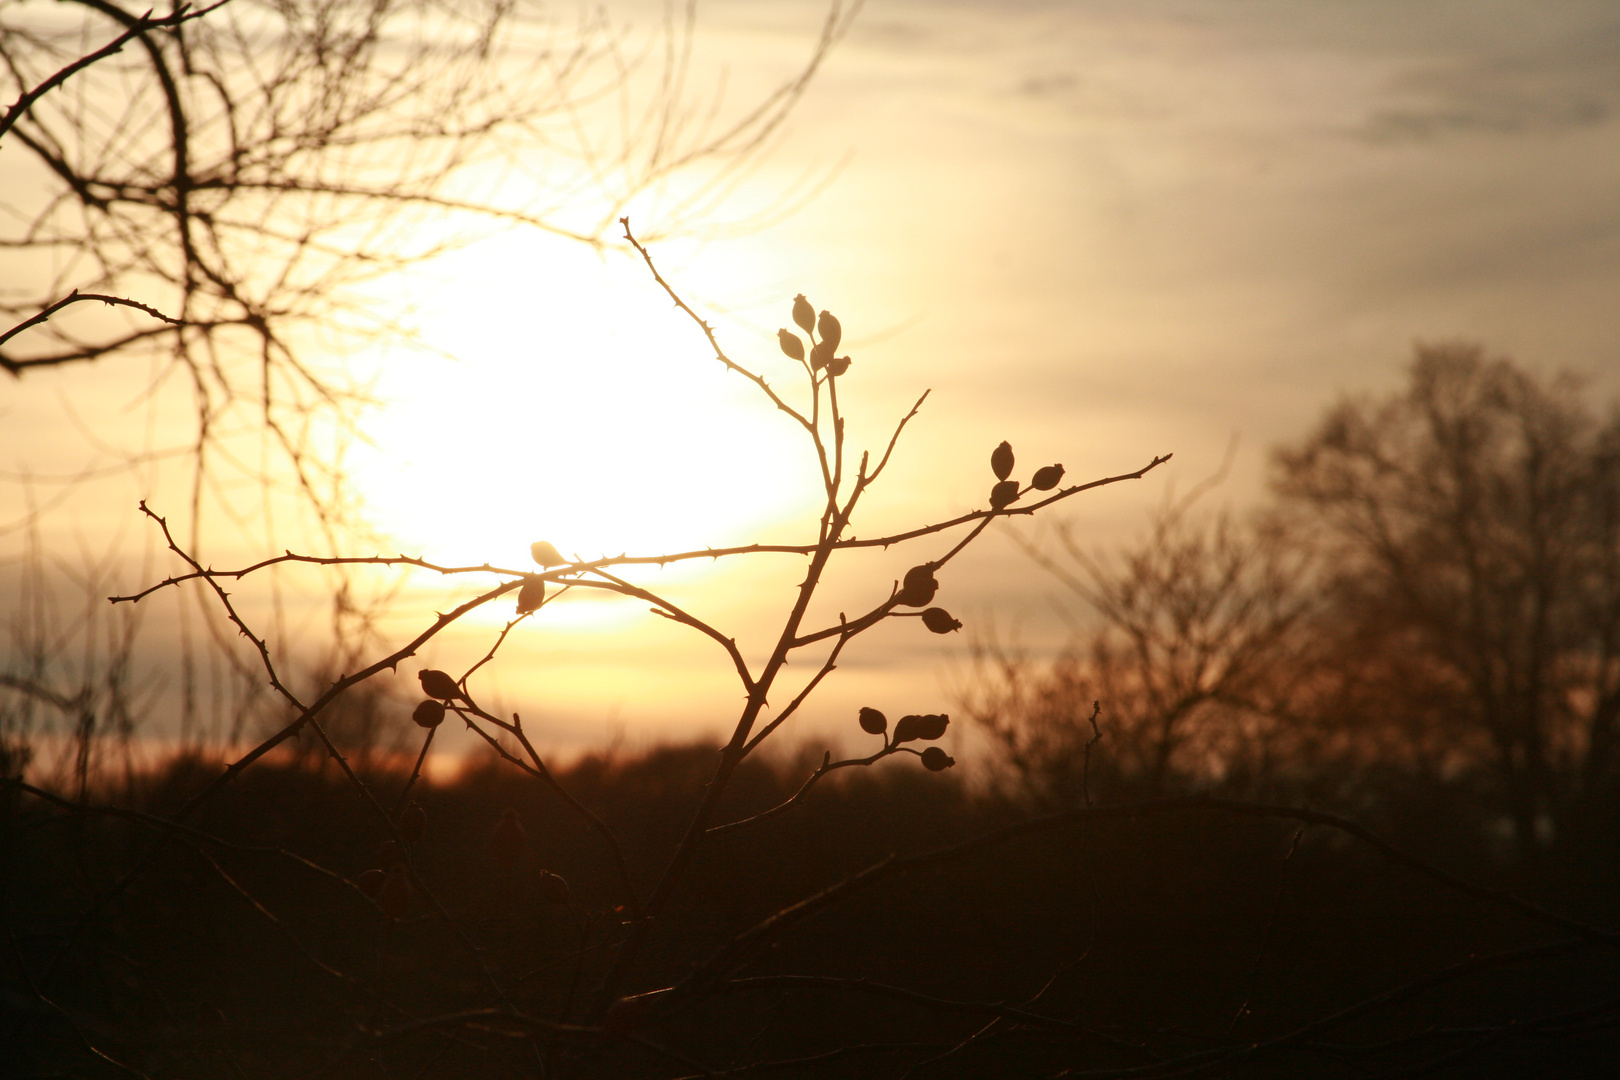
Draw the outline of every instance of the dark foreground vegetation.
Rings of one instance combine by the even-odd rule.
[[[1008,443],[993,450],[991,507],[875,542],[844,537],[855,501],[874,477],[863,464],[844,502],[834,381],[850,369],[800,355],[814,400],[828,394],[833,449],[817,442],[828,506],[800,594],[813,592],[831,558],[863,543],[937,544],[900,582],[875,582],[870,610],[815,631],[797,604],[770,662],[750,669],[727,635],[606,569],[533,546],[541,571],[472,568],[500,580],[456,613],[516,592],[516,613],[483,660],[459,677],[425,668],[415,710],[358,684],[415,656],[413,641],[302,702],[221,585],[248,572],[204,570],[152,515],[189,571],[162,582],[213,588],[286,704],[271,734],[232,764],[195,755],[113,782],[82,724],[75,767],[28,784],[29,746],[5,744],[0,852],[4,1064],[16,1075],[95,1077],[1156,1077],[1611,1076],[1620,1057],[1620,468],[1620,417],[1598,418],[1573,391],[1466,347],[1420,350],[1404,394],[1335,407],[1305,444],[1279,452],[1276,500],[1252,520],[1196,518],[1188,501],[1170,506],[1137,549],[1095,557],[1072,543],[1038,552],[1097,617],[1054,662],[1029,664],[990,643],[948,743],[991,782],[970,787],[943,746],[944,715],[856,716],[871,757],[776,759],[750,753],[798,709],[856,635],[893,617],[942,634],[960,624],[933,601],[948,562],[994,521],[1154,468],[1057,491],[1061,466],[1042,466],[1023,487]],[[549,767],[521,725],[477,704],[484,667],[519,621],[544,614],[546,586],[614,591],[705,632],[734,657],[747,699],[731,742]],[[415,775],[442,722],[461,723],[490,742],[488,763],[445,785]],[[792,651],[834,642],[800,692],[766,720],[768,692]],[[376,753],[388,730],[413,732],[421,758]],[[839,328],[824,320],[810,340],[819,353]]]
[[[110,598],[123,614],[160,592],[206,612],[215,665],[242,692],[235,743],[253,719],[260,742],[230,764],[199,754],[112,780],[109,743],[137,737],[133,613],[103,651],[94,615],[59,635],[38,611],[16,618],[0,684],[0,1075],[92,1077],[1307,1076],[1613,1076],[1620,1019],[1620,412],[1595,413],[1571,381],[1542,379],[1464,345],[1420,349],[1404,394],[1336,406],[1304,443],[1278,453],[1274,504],[1252,520],[1195,518],[1191,500],[1168,506],[1144,545],[1109,559],[1064,534],[1036,552],[1089,607],[1093,622],[1056,662],[1029,664],[981,637],[984,679],[966,696],[949,745],[994,779],[981,794],[950,771],[943,714],[849,717],[882,745],[867,758],[758,755],[869,628],[954,633],[958,554],[985,532],[1102,486],[1143,478],[1170,458],[1092,479],[990,447],[986,499],[882,536],[865,532],[875,486],[926,394],[887,431],[846,433],[842,411],[867,367],[840,352],[842,324],[799,294],[767,358],[735,360],[618,213],[691,161],[718,161],[718,184],[765,146],[849,17],[833,2],[803,69],[732,126],[681,139],[687,31],[669,31],[662,87],[605,178],[593,139],[567,144],[610,208],[582,230],[549,211],[446,200],[459,168],[517,136],[580,129],[578,107],[605,100],[632,114],[617,31],[593,21],[550,38],[555,61],[518,86],[489,57],[528,38],[504,1],[472,6],[465,27],[435,4],[339,1],[218,5],[144,18],[103,0],[81,0],[93,38],[9,24],[5,63],[19,96],[0,133],[50,180],[11,247],[76,269],[8,312],[0,365],[14,375],[135,355],[154,344],[193,394],[192,510],[139,505],[173,557],[139,591]],[[416,557],[355,554],[342,467],[311,431],[357,431],[352,373],[310,366],[288,348],[294,324],[365,338],[387,315],[337,303],[341,289],[434,254],[375,216],[388,207],[519,223],[600,246],[617,217],[655,303],[674,302],[723,364],[801,435],[818,475],[797,542],[586,558],[536,540],[532,567],[442,566]],[[519,717],[479,705],[509,633],[582,589],[613,594],[709,638],[737,674],[742,704],[726,744],[553,767],[531,743]],[[291,470],[320,541],[237,569],[214,569],[199,513],[221,491],[222,432],[244,413],[274,450],[252,479],[268,492]],[[625,577],[640,565],[759,556],[803,563],[773,640],[748,642]],[[332,576],[333,635],[314,648],[254,619],[235,594],[310,567]],[[510,619],[466,671],[417,670],[425,700],[390,704],[372,676],[414,666],[435,635],[480,607],[516,600]],[[445,581],[455,607],[423,613],[409,641],[382,640],[347,572],[374,566]],[[367,752],[407,730],[425,758],[444,721],[487,739],[491,764],[443,786]],[[835,620],[810,599],[856,552],[900,546],[910,568],[863,579]],[[61,329],[93,302],[155,321]],[[47,732],[74,760],[53,774],[33,758]],[[87,73],[109,78],[102,94],[55,94]],[[401,143],[417,165],[393,180]],[[963,712],[986,739],[960,740]],[[199,701],[184,655],[186,709]],[[378,226],[346,247],[358,219]]]
[[[5,1030],[9,1076],[534,1076],[537,1067],[584,1076],[1609,1076],[1620,1049],[1620,940],[1613,932],[1617,844],[1544,851],[1532,861],[1456,819],[1446,790],[1388,790],[1373,825],[1395,848],[1319,817],[1211,794],[1124,802],[1127,780],[1100,766],[1096,804],[1041,817],[914,766],[862,771],[758,827],[715,837],[651,933],[657,960],[599,1026],[581,1025],[583,987],[596,985],[631,930],[612,863],[555,793],[509,770],[473,770],[451,785],[416,784],[427,825],[408,857],[430,894],[368,897],[354,881],[391,860],[390,838],[338,768],[259,764],[178,827],[162,819],[218,773],[217,763],[185,758],[139,780],[135,789],[82,807],[12,784],[4,806]],[[622,838],[632,880],[645,889],[679,838],[716,763],[713,747],[685,747],[632,759],[586,758],[558,778]],[[746,815],[787,799],[813,761],[768,766],[752,758],[733,778],[725,816]],[[364,777],[378,794],[398,793],[407,775],[376,772]]]

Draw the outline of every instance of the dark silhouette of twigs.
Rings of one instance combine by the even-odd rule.
[[[422,768],[434,735],[426,735],[393,813],[386,812],[327,733],[319,716],[338,696],[412,655],[442,630],[474,610],[537,579],[554,587],[549,597],[506,622],[482,657],[435,696],[501,759],[548,786],[606,842],[625,895],[626,929],[587,1009],[585,1030],[597,1030],[628,974],[640,964],[651,930],[685,877],[704,838],[769,821],[802,802],[823,778],[840,769],[867,766],[902,753],[919,756],[930,769],[952,764],[939,750],[923,751],[896,730],[873,754],[834,761],[829,753],[792,796],[757,815],[715,825],[715,811],[740,763],[795,715],[836,668],[842,653],[855,638],[889,618],[930,620],[893,582],[872,596],[869,607],[824,629],[803,626],[811,600],[836,557],[847,551],[898,544],[965,526],[965,531],[925,564],[931,574],[944,569],[1000,516],[1029,512],[1092,488],[1142,477],[1167,460],[1166,454],[1131,472],[1070,486],[1023,507],[1012,504],[1037,490],[1033,483],[1019,486],[1014,499],[905,531],[865,539],[849,535],[854,513],[892,458],[897,442],[928,396],[922,395],[891,431],[875,467],[864,452],[851,475],[845,475],[846,433],[836,390],[849,362],[829,363],[837,321],[806,328],[818,363],[803,362],[811,405],[797,410],[748,368],[726,355],[712,329],[680,297],[624,221],[624,233],[664,292],[695,321],[723,364],[753,382],[767,400],[806,430],[821,473],[823,506],[814,544],[750,545],[647,556],[625,554],[544,566],[538,571],[482,565],[447,566],[405,556],[321,556],[288,552],[232,571],[207,568],[171,534],[166,519],[141,506],[187,569],[137,593],[111,599],[132,604],[160,589],[196,581],[204,585],[229,623],[250,643],[272,690],[294,711],[291,719],[186,800],[174,818],[179,822],[274,747],[307,728],[397,841],[397,816]],[[479,705],[472,677],[495,660],[513,628],[570,589],[600,589],[649,604],[653,613],[686,626],[720,644],[735,670],[745,698],[730,738],[685,831],[646,898],[637,896],[619,843],[600,818],[565,789],[533,745],[518,713],[506,720]],[[397,566],[446,575],[481,574],[497,579],[485,592],[436,618],[407,645],[337,678],[310,703],[293,694],[280,674],[268,643],[242,616],[224,585],[281,564]],[[618,567],[772,553],[806,559],[802,577],[767,658],[750,666],[736,640],[695,612],[615,573]],[[881,864],[795,904],[732,942],[681,985],[682,994],[715,992],[747,956],[782,930],[841,900],[854,889],[916,860]],[[478,962],[501,1011],[476,1012],[481,1017],[503,1016],[536,1037],[467,935],[424,885],[421,893]],[[829,639],[834,644],[769,721],[762,715],[794,653]],[[992,1017],[1029,1023],[1040,1014],[1011,1005],[991,1007]],[[476,1013],[447,1013],[440,1026],[455,1026]],[[985,1013],[985,1005],[954,1002],[949,1009]],[[115,896],[139,870],[138,866],[112,891]],[[872,991],[904,996],[913,992],[889,988]],[[521,753],[506,747],[503,736],[515,741]],[[412,882],[421,881],[405,854]],[[946,632],[936,618],[929,628]]]
[[[410,656],[431,637],[464,614],[535,578],[567,587],[605,589],[650,603],[655,613],[691,627],[720,644],[734,664],[747,702],[693,821],[647,900],[638,902],[616,841],[598,818],[560,787],[515,718],[511,724],[476,706],[467,690],[467,676],[492,659],[514,623],[509,623],[489,651],[459,683],[467,704],[450,703],[455,712],[505,759],[554,788],[609,843],[632,909],[654,916],[661,910],[711,826],[714,809],[738,763],[793,715],[835,667],[840,651],[856,636],[890,616],[913,617],[918,613],[895,611],[897,592],[891,588],[869,611],[824,630],[802,631],[802,620],[833,555],[847,549],[890,545],[967,524],[974,526],[931,565],[937,569],[949,563],[999,515],[1028,511],[1091,488],[1142,476],[1169,458],[1162,455],[1137,471],[1070,487],[1026,508],[1002,506],[963,515],[906,532],[862,540],[844,536],[859,500],[886,466],[901,433],[925,400],[924,394],[896,426],[875,469],[864,454],[846,496],[843,490],[844,425],[835,400],[836,375],[806,366],[814,407],[808,416],[790,407],[760,378],[725,354],[714,334],[664,278],[624,220],[625,237],[638,251],[660,287],[697,323],[724,365],[752,380],[766,397],[809,431],[821,469],[826,500],[817,542],[811,546],[759,545],[637,557],[626,555],[565,564],[539,573],[490,566],[446,567],[407,557],[322,557],[287,553],[235,571],[207,570],[178,545],[161,517],[142,507],[163,531],[170,548],[190,565],[190,570],[114,602],[135,602],[159,588],[199,579],[211,588],[226,616],[253,645],[272,686],[298,713],[292,721],[236,762],[183,806],[180,818],[265,753],[306,726],[315,732],[367,800],[376,803],[315,719],[322,709],[345,690]],[[485,573],[509,579],[445,615],[408,645],[334,682],[315,702],[305,706],[280,679],[265,641],[240,618],[221,583],[286,561],[322,565],[409,565],[445,574]],[[772,653],[757,672],[750,668],[733,638],[682,607],[609,571],[611,566],[745,555],[769,551],[808,556],[805,576]],[[838,641],[812,677],[768,724],[756,724],[791,652],[836,635]],[[644,919],[622,950],[595,1008],[599,1016],[644,944]],[[916,748],[889,746],[869,758],[825,763],[795,797],[766,817],[792,806],[829,770],[872,762],[901,750],[920,755]],[[517,759],[474,722],[474,717],[518,739],[529,760]],[[820,405],[823,392],[829,403],[824,416]]]
[[[280,846],[243,844],[168,818],[124,807],[85,804],[71,801],[15,778],[0,777],[0,786],[10,787],[62,808],[71,816],[87,813],[128,820],[180,843],[250,907],[277,929],[310,964],[323,973],[398,1011],[398,1005],[390,1001],[370,982],[340,971],[318,955],[287,922],[270,910],[262,900],[223,867],[205,848],[211,847],[244,854],[270,856],[301,868],[354,896],[375,909],[374,901],[361,892],[344,876],[309,858]]]
[[[811,774],[791,797],[775,806],[746,818],[711,827],[706,831],[709,836],[717,836],[769,820],[800,804],[810,791],[822,778],[839,769],[868,766],[886,757],[910,748],[887,745],[882,749],[866,757],[832,761],[830,752],[825,753],[822,764]]]
[[[181,320],[173,318],[146,304],[120,297],[95,293],[83,293],[75,290],[67,296],[53,303],[35,315],[0,334],[0,345],[27,329],[47,322],[50,317],[72,304],[82,302],[99,302],[109,306],[121,306],[134,309],[174,326],[185,325]],[[19,377],[24,369],[31,366],[43,366],[57,361],[49,359],[25,359],[21,360],[0,356],[0,367]]]
[[[1620,934],[1545,909],[1503,890],[1469,882],[1427,861],[1403,851],[1360,824],[1343,816],[1309,809],[1197,795],[1130,803],[1079,808],[1022,821],[937,849],[906,856],[890,856],[797,903],[779,911],[739,935],[694,971],[685,983],[716,977],[735,968],[740,961],[776,936],[833,905],[888,878],[923,867],[948,863],[1024,835],[1089,821],[1128,819],[1202,811],[1242,817],[1293,821],[1332,828],[1368,845],[1394,864],[1401,865],[1460,894],[1515,911],[1526,918],[1571,933],[1586,942],[1620,949]]]
[[[188,799],[172,816],[180,822],[259,758],[307,726],[315,731],[331,758],[336,761],[359,794],[370,804],[395,839],[400,839],[392,816],[381,806],[319,724],[317,714],[346,689],[384,670],[391,670],[434,635],[465,613],[519,586],[517,580],[467,602],[447,615],[440,615],[433,626],[400,651],[354,675],[340,678],[310,705],[304,706],[280,680],[267,644],[239,617],[226,591],[174,540],[166,520],[149,509],[143,501],[139,509],[158,525],[172,551],[193,567],[194,572],[210,585],[229,618],[258,651],[272,687],[300,713],[297,718],[231,764],[218,777]],[[45,972],[46,983],[85,929],[150,865],[158,850],[155,846],[110,889],[93,903],[66,936]],[[412,877],[422,893],[475,960],[493,992],[504,1001],[505,995],[478,948],[413,870]]]
[[[1268,949],[1280,915],[1288,881],[1288,874],[1305,829],[1303,825],[1296,829],[1290,841],[1288,850],[1282,859],[1277,886],[1265,925],[1262,930],[1253,961],[1248,975],[1244,999],[1233,1012],[1231,1019],[1227,1026],[1227,1035],[1231,1035],[1237,1025],[1250,1010],[1258,983],[1262,964]]]
[[[861,5],[831,0],[785,77],[752,100],[725,100],[723,83],[711,94],[698,78],[693,14],[654,27],[646,48],[601,11],[581,9],[577,25],[505,0],[475,0],[446,7],[405,0],[308,0],[253,8],[210,2],[176,6],[161,16],[109,0],[68,0],[56,5],[6,5],[0,20],[0,80],[8,86],[0,132],[7,159],[39,176],[12,208],[0,246],[25,287],[0,303],[0,365],[18,379],[51,368],[135,358],[155,362],[142,402],[175,447],[129,451],[88,423],[83,437],[127,476],[163,455],[189,458],[188,549],[202,556],[232,524],[253,544],[278,549],[291,521],[305,547],[333,553],[365,533],[342,448],[365,439],[362,421],[376,401],[348,345],[405,340],[426,347],[395,289],[369,287],[509,227],[599,251],[617,246],[613,223],[632,199],[659,192],[662,235],[685,235],[715,226],[727,191],[753,173]],[[209,691],[231,695],[239,716],[258,705],[215,607],[182,608],[183,729]],[[254,483],[268,507],[290,479],[296,516],[208,514],[211,492]],[[356,611],[333,589],[334,665],[348,667],[387,600]],[[118,320],[49,316],[84,298],[139,310],[162,323],[131,329]],[[262,454],[238,453],[248,430],[265,435]],[[67,9],[83,28],[68,34],[48,8]],[[520,183],[485,183],[502,166]],[[732,214],[728,226],[747,230],[750,219]]]
[[[151,10],[129,21],[126,30],[106,45],[71,62],[31,89],[24,92],[0,119],[0,137],[4,136],[38,99],[82,70],[121,51],[130,40],[151,30],[173,28],[191,20],[199,18],[220,7],[229,0],[218,0],[214,4],[193,10],[189,4],[180,4],[169,15],[154,17]],[[142,305],[131,304],[153,313]],[[0,344],[4,341],[8,334],[0,338]]]
[[[870,486],[865,457],[847,499],[840,501],[845,431],[833,391],[837,379],[829,363],[823,375],[800,352],[809,380],[812,405],[810,416],[788,404],[763,378],[727,355],[711,326],[689,306],[658,270],[648,250],[635,238],[627,218],[621,220],[626,240],[635,248],[663,293],[694,322],[723,366],[751,381],[777,410],[786,414],[810,435],[826,492],[818,542],[806,552],[810,558],[773,650],[750,682],[745,680],[747,699],[694,816],[645,905],[646,914],[657,916],[686,872],[711,825],[717,807],[735,769],[758,741],[749,741],[777,679],[794,650],[836,634],[842,642],[880,622],[893,606],[894,594],[860,618],[823,631],[804,633],[800,629],[810,602],[835,552],[852,547],[884,546],[936,532],[970,521],[977,524],[938,564],[943,564],[979,535],[1004,508],[968,514],[953,520],[873,541],[844,541],[844,535],[859,499]],[[620,983],[646,944],[646,923],[637,927],[605,981],[592,1016],[600,1017],[616,997]],[[1157,458],[1136,473],[1077,486],[1043,501],[1043,505],[1096,486],[1142,476],[1168,458]],[[915,405],[890,438],[889,450],[916,409]],[[824,419],[820,406],[822,390],[828,392],[828,411]],[[816,329],[802,324],[814,348],[817,344]],[[822,432],[824,424],[831,429],[831,452]],[[831,669],[824,664],[817,679]]]
[[[641,902],[633,883],[621,844],[613,832],[596,813],[579,801],[546,765],[524,730],[519,716],[515,713],[511,722],[504,721],[473,703],[470,699],[453,707],[466,723],[468,728],[489,745],[499,757],[544,783],[594,830],[601,836],[613,860],[623,896],[631,911],[639,916]],[[499,740],[472,722],[469,716],[476,716],[514,737],[527,755],[527,760],[518,757],[501,745]]]

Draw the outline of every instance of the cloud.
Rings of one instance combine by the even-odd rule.
[[[1620,25],[1608,25],[1569,36],[1551,45],[1513,54],[1449,57],[1409,69],[1392,80],[1390,91],[1400,102],[1374,110],[1358,134],[1372,141],[1429,141],[1450,136],[1474,134],[1513,136],[1560,132],[1603,125],[1620,112]]]

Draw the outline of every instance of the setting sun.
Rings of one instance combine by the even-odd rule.
[[[624,0],[576,6],[501,0],[2,0],[0,254],[0,998],[0,1071],[8,1075],[469,1080],[984,1077],[1603,1076],[1619,1057],[1620,554],[1620,27],[1612,0],[1525,4]]]
[[[689,319],[674,310],[639,266],[596,259],[589,252],[548,250],[543,262],[523,237],[491,239],[446,260],[443,289],[420,315],[425,342],[450,357],[415,355],[390,364],[376,390],[387,403],[370,429],[377,446],[356,481],[378,526],[445,559],[520,565],[531,540],[548,538],[569,558],[623,553],[650,555],[757,541],[796,515],[814,521],[802,474],[813,465],[809,442],[740,377],[726,373]],[[727,345],[752,363],[763,352],[786,387],[800,373],[763,349],[775,342],[742,340]]]

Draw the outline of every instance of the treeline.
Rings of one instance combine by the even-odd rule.
[[[595,985],[634,926],[611,858],[554,790],[494,766],[412,791],[424,827],[409,843],[414,888],[394,907],[359,884],[402,854],[338,767],[260,763],[180,827],[172,811],[218,771],[218,762],[184,758],[145,778],[121,807],[83,807],[13,787],[6,795],[4,905],[9,930],[5,1039],[15,1076],[539,1076],[529,1035],[548,1047],[545,1067],[574,1076],[942,1076],[1170,1075],[1363,1077],[1414,1069],[1441,1076],[1601,1075],[1616,1050],[1615,939],[1597,927],[1612,917],[1612,871],[1554,860],[1535,875],[1442,849],[1413,862],[1319,819],[1256,812],[1259,804],[1190,799],[1103,805],[1042,821],[909,761],[830,780],[792,810],[707,845],[681,893],[651,929],[659,956],[599,1027],[580,1026],[582,988]],[[646,889],[676,843],[715,761],[713,747],[682,747],[631,759],[585,758],[558,778],[621,838],[634,886]],[[741,768],[725,806],[729,819],[781,804],[816,763],[809,759]],[[362,777],[379,798],[398,794],[408,777],[379,771]],[[466,1016],[469,1002],[486,1002],[487,1020]],[[708,977],[705,994],[676,991]]]
[[[192,1077],[1138,1077],[1608,1076],[1620,1047],[1615,723],[1620,680],[1620,416],[1598,417],[1573,384],[1540,379],[1469,348],[1421,349],[1403,394],[1337,405],[1304,442],[1277,454],[1276,499],[1254,518],[1198,518],[1195,501],[1170,507],[1136,550],[1096,557],[1073,539],[1038,554],[1099,613],[1096,628],[1051,666],[984,652],[983,680],[951,723],[988,732],[988,789],[904,751],[938,736],[938,720],[895,722],[874,762],[742,755],[717,787],[717,746],[665,747],[635,758],[602,753],[560,768],[496,753],[451,783],[419,777],[376,748],[403,710],[359,688],[322,713],[322,728],[238,769],[199,755],[116,776],[80,765],[58,783],[26,782],[18,754],[0,783],[0,1058],[14,1075]],[[461,685],[422,679],[433,720],[491,718]],[[703,841],[673,879],[668,867],[695,830]]]
[[[1382,398],[1347,399],[1330,408],[1304,440],[1274,453],[1272,499],[1253,516],[1201,515],[1191,500],[1167,508],[1142,544],[1114,556],[1093,554],[1070,533],[1037,554],[1097,614],[1097,623],[1060,661],[1041,667],[989,649],[980,656],[982,679],[968,706],[1003,751],[1005,790],[1045,806],[1076,805],[1088,781],[1095,794],[1114,799],[1209,788],[1337,806],[1398,823],[1403,817],[1464,843],[1493,842],[1527,858],[1560,847],[1614,849],[1620,834],[1620,411],[1598,412],[1573,378],[1541,378],[1470,345],[1419,347],[1405,389]]]

